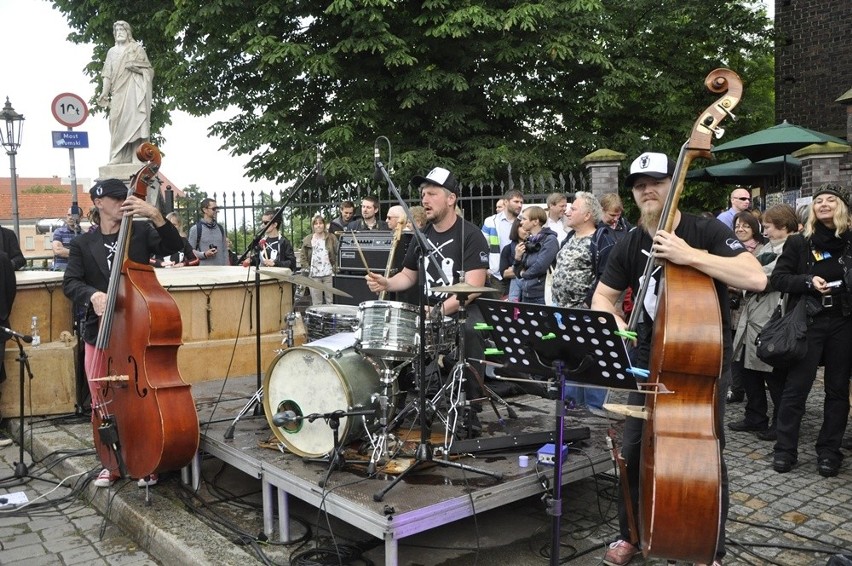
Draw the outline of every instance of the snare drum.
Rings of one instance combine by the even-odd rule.
[[[443,317],[440,321],[427,317],[425,322],[424,343],[425,351],[431,353],[445,352],[449,351],[457,344],[458,334],[458,326],[456,320],[451,317]]]
[[[356,346],[361,352],[387,360],[404,361],[416,355],[418,346],[417,337],[417,310],[415,306],[404,303],[391,301],[367,301],[359,304],[359,327],[355,334],[356,338]]]
[[[343,332],[354,332],[358,325],[358,307],[347,305],[315,305],[307,308],[304,313],[304,318],[308,340],[313,341]]]
[[[361,356],[354,348],[354,333],[342,333],[337,335],[286,350],[277,356],[266,373],[263,386],[263,401],[267,419],[276,437],[292,452],[303,457],[321,457],[332,452],[334,447],[333,429],[321,417],[310,422],[306,419],[276,427],[271,418],[278,412],[292,411],[299,416],[359,408],[373,407],[372,395],[380,391],[380,377],[375,367]],[[341,445],[363,436],[372,429],[378,428],[377,416],[366,416],[366,429],[362,417],[341,417],[338,432]]]

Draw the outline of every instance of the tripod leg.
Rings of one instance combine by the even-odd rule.
[[[263,393],[262,388],[257,390],[245,406],[240,411],[224,434],[224,438],[229,440],[233,439],[236,426],[241,419],[258,404],[261,404]]]

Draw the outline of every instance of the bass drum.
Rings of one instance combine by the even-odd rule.
[[[291,411],[299,416],[374,407],[372,396],[380,392],[380,378],[377,369],[354,349],[354,333],[342,333],[337,335],[285,350],[276,357],[264,377],[263,390],[263,401],[267,419],[276,437],[293,453],[303,457],[318,458],[333,452],[334,444],[333,430],[324,419],[318,418],[310,422],[306,419],[277,426],[271,421],[276,412]],[[363,436],[378,425],[378,410],[376,415],[340,418],[339,437],[341,446]]]

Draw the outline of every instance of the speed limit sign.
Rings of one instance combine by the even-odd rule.
[[[52,111],[53,115],[59,123],[71,128],[79,126],[84,123],[88,115],[88,108],[85,102],[80,96],[70,93],[63,93],[56,96],[52,103]]]

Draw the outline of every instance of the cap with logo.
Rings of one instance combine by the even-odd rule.
[[[447,169],[440,167],[435,167],[425,176],[416,176],[411,179],[411,184],[414,188],[418,188],[424,184],[430,184],[443,187],[458,196],[459,194],[459,185],[454,175]]]
[[[90,195],[93,201],[97,198],[111,197],[118,199],[125,199],[128,195],[128,188],[126,184],[119,179],[111,178],[97,182],[90,191]]]
[[[630,172],[625,181],[626,188],[631,188],[639,176],[648,176],[657,179],[673,176],[676,163],[663,153],[645,152],[638,157],[631,163]]]

